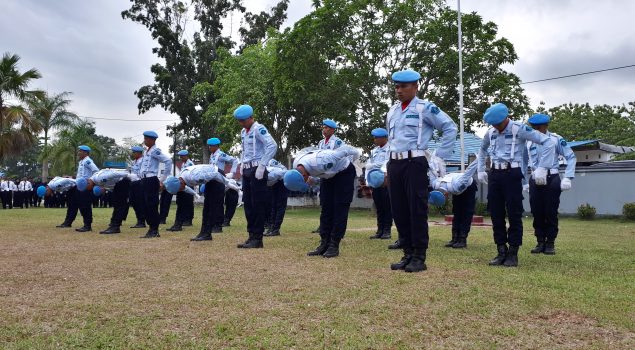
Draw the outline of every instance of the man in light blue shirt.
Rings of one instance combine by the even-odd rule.
[[[249,237],[244,243],[238,244],[238,248],[263,248],[263,241],[265,214],[265,206],[267,187],[267,179],[266,166],[270,160],[274,158],[277,150],[277,145],[267,128],[254,120],[253,108],[248,105],[242,105],[234,111],[234,117],[242,127],[241,135],[242,155],[241,159],[242,171],[243,199]]]
[[[386,129],[382,128],[376,128],[371,131],[374,143],[376,147],[372,150],[366,165],[366,182],[372,189],[372,197],[375,205],[377,217],[377,230],[375,234],[369,238],[374,239],[391,239],[392,215],[390,198],[386,184],[384,180],[388,159],[388,133]],[[375,183],[376,178],[381,178],[381,182]],[[374,177],[375,173],[378,177]]]
[[[129,209],[128,197],[129,197],[131,181],[138,179],[138,176],[130,173],[124,169],[103,169],[93,174],[89,179],[81,178],[76,181],[77,187],[79,191],[85,191],[92,192],[94,196],[100,197],[104,194],[106,190],[112,191],[111,202],[113,210],[108,228],[99,232],[102,234],[113,234],[120,233],[120,227],[122,223],[127,217]]]
[[[293,166],[294,170],[290,170],[285,174],[284,183],[287,188],[292,191],[307,191],[309,186],[319,181],[320,185],[320,202],[321,206],[320,223],[320,244],[312,251],[308,252],[307,256],[322,256],[326,258],[331,258],[339,255],[339,245],[346,231],[348,215],[354,192],[354,183],[356,176],[356,172],[353,162],[361,155],[358,150],[349,146],[343,146],[335,150],[321,150],[311,151],[298,155],[294,161]]]
[[[391,107],[387,114],[386,123],[389,144],[388,181],[393,217],[399,236],[399,246],[405,251],[401,261],[390,265],[392,270],[403,270],[407,272],[419,272],[427,269],[425,262],[429,238],[427,219],[428,219],[428,191],[429,181],[428,177],[429,161],[434,163],[442,176],[445,172],[445,160],[452,154],[457,132],[457,126],[448,115],[431,102],[417,98],[418,85],[421,75],[413,70],[402,70],[392,75],[396,95],[399,101]],[[428,146],[435,129],[442,133],[440,145],[428,161],[426,157]]]
[[[194,214],[194,195],[184,191],[176,192],[176,204],[177,208],[176,212],[174,225],[166,230],[168,231],[175,232],[182,231],[182,226],[192,226],[192,222]],[[188,150],[180,150],[177,154],[181,160],[181,164],[180,168],[181,172],[194,165],[194,162],[190,159]],[[169,212],[169,208],[171,203],[172,195],[168,192],[170,201],[166,204],[163,203],[163,194],[162,192],[160,207],[161,207],[160,214],[160,218],[163,219],[167,218]],[[164,205],[168,207],[164,209]]]
[[[558,211],[561,192],[571,189],[571,181],[575,176],[576,157],[573,151],[562,137],[548,130],[550,116],[543,114],[534,114],[528,121],[533,128],[549,137],[555,143],[554,156],[551,164],[546,164],[548,168],[547,182],[546,186],[538,186],[533,178],[529,179],[528,189],[530,197],[530,205],[533,218],[533,225],[538,245],[530,252],[535,254],[542,253],[549,255],[555,255],[555,240],[558,234]],[[530,169],[534,172],[541,166],[540,157],[543,153],[544,146],[530,142],[526,143]],[[560,156],[566,161],[566,169],[562,181],[559,174]]]
[[[216,166],[219,172],[225,175],[227,179],[232,179],[236,176],[238,167],[241,163],[234,157],[227,154],[220,149],[221,141],[219,138],[211,138],[206,141],[210,152],[210,159],[209,164]],[[229,222],[227,222],[223,213],[221,216],[215,218],[213,232],[222,232],[222,226],[229,226]],[[229,193],[230,198],[228,203],[231,207],[234,202],[232,197],[235,193]],[[226,165],[230,163],[230,168],[229,172],[226,172]],[[225,190],[225,195],[228,193]],[[235,212],[235,207],[232,208]]]
[[[212,240],[213,229],[217,222],[217,217],[223,215],[222,201],[224,196],[225,185],[227,180],[218,170],[216,166],[209,164],[201,164],[199,165],[194,165],[183,170],[178,177],[169,177],[166,181],[166,188],[170,193],[174,193],[186,191],[190,193],[194,194],[193,188],[199,185],[204,185],[204,202],[202,216],[202,224],[200,232],[192,241],[201,241]]]
[[[141,146],[136,145],[131,147],[131,158],[132,162],[130,170],[131,174],[136,175],[138,180],[133,180],[130,185],[130,193],[129,200],[134,210],[137,221],[135,225],[134,225],[129,228],[145,228],[145,213],[144,196],[141,183],[142,184],[140,176],[142,159],[144,148]]]
[[[287,170],[285,166],[275,159],[271,159],[267,167],[268,176],[267,177],[267,184],[270,190],[270,200],[267,212],[266,213],[269,217],[270,228],[264,234],[264,236],[271,237],[280,235],[280,229],[283,222],[287,206],[288,191],[284,185],[283,177]]]
[[[550,138],[526,125],[509,119],[509,110],[503,103],[496,103],[487,109],[483,118],[485,122],[491,126],[484,137],[479,151],[478,162],[478,180],[483,183],[488,183],[488,204],[491,215],[494,238],[498,253],[496,257],[488,263],[492,266],[503,265],[509,267],[514,267],[518,265],[518,251],[522,243],[523,227],[522,223],[523,203],[522,187],[526,180],[526,172],[528,160],[526,142],[531,141],[542,146],[538,167],[532,174],[537,186],[544,186],[547,181],[547,170],[553,162],[555,143]],[[485,172],[485,160],[489,155],[492,165],[489,174]],[[509,228],[506,223],[505,216],[509,218]]]
[[[92,231],[92,223],[93,219],[92,212],[92,203],[95,196],[90,192],[81,192],[74,189],[68,190],[68,195],[74,206],[78,206],[80,212],[82,216],[84,223],[83,227],[76,229],[77,232],[87,232]],[[76,177],[77,180],[82,179],[88,179],[99,170],[92,159],[89,156],[91,150],[90,146],[82,145],[78,147],[78,156],[80,160],[78,166]]]
[[[156,145],[157,133],[153,131],[147,131],[143,133],[144,139],[144,143],[147,148],[143,155],[140,172],[141,184],[144,196],[145,212],[145,217],[150,229],[142,238],[153,238],[160,237],[158,229],[160,220],[158,211],[159,199],[159,193],[162,188],[162,182],[166,179],[172,165],[172,161],[170,157],[164,154]],[[160,164],[164,165],[163,171],[160,170]]]
[[[335,133],[338,128],[338,126],[336,122],[330,119],[323,120],[322,134],[324,137],[324,139],[320,140],[318,144],[318,149],[328,149],[333,150],[339,148],[345,144],[340,138],[335,135]]]
[[[76,190],[76,180],[71,178],[63,177],[55,177],[46,184],[38,187],[37,191],[37,195],[42,198],[47,197],[51,197],[55,195],[55,193],[61,194],[62,193],[67,193],[72,190]],[[66,212],[65,218],[62,224],[55,226],[58,228],[66,228],[71,227],[72,223],[76,217],[78,210],[77,202],[73,202],[70,196],[66,196],[67,211]]]

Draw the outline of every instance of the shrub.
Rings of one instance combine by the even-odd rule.
[[[623,213],[624,219],[629,220],[635,220],[635,203],[625,203],[623,207]]]
[[[477,202],[475,208],[475,215],[480,216],[488,216],[489,214],[487,208],[487,203]]]
[[[596,214],[596,210],[594,207],[587,203],[586,203],[579,206],[577,212],[578,217],[583,220],[592,220],[594,219]]]

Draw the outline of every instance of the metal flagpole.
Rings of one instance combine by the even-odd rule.
[[[464,131],[463,90],[462,62],[462,32],[461,19],[460,0],[457,0],[458,27],[458,45],[459,67],[459,83],[458,87],[459,97],[459,106],[460,128],[460,142],[461,150],[460,154],[461,160],[461,171],[463,172],[465,169],[465,161],[464,138]]]

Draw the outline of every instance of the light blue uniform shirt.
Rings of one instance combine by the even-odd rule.
[[[294,160],[293,167],[295,168],[299,165],[303,166],[310,176],[325,179],[331,178],[348,167],[351,163],[350,156],[359,156],[359,151],[350,147],[346,147],[338,150],[325,150],[311,151],[299,156],[299,157]]]
[[[434,171],[429,171],[428,174],[430,180],[430,184],[433,189],[449,193],[453,195],[458,195],[462,193],[473,183],[475,174],[478,167],[478,162],[476,159],[467,167],[464,173],[457,172],[449,173],[442,177],[437,177]]]
[[[99,171],[99,168],[95,165],[93,160],[89,157],[87,156],[82,159],[79,162],[76,178],[78,179],[81,178],[90,178],[95,172]]]
[[[380,169],[386,165],[389,160],[388,151],[389,153],[389,147],[388,143],[382,147],[377,146],[371,150],[370,156],[367,162],[366,167],[366,174],[372,170],[376,169]]]
[[[117,183],[124,178],[129,178],[130,174],[127,170],[113,169],[103,169],[93,174],[90,179],[97,185],[106,189],[113,189],[116,184]]]
[[[237,167],[239,164],[238,160],[234,157],[225,153],[219,149],[214,153],[210,155],[210,160],[209,164],[216,166],[223,171],[225,171],[226,164],[229,163],[231,164],[230,172],[235,174]]]
[[[285,166],[275,159],[271,159],[268,164],[267,167],[268,174],[267,179],[267,185],[272,186],[278,182],[278,181],[282,180],[287,170]]]
[[[199,185],[201,185],[213,180],[221,183],[225,185],[227,180],[221,173],[219,173],[216,167],[212,165],[208,164],[200,164],[198,165],[194,165],[187,168],[182,171],[179,177],[182,178],[187,185],[193,187]]]
[[[188,160],[186,162],[182,163],[181,167],[181,171],[183,171],[185,169],[194,165],[194,162],[190,159],[188,157]]]
[[[439,147],[436,151],[436,155],[441,158],[446,159],[452,154],[457,133],[457,126],[448,115],[431,102],[414,97],[405,110],[401,110],[401,101],[391,107],[387,114],[386,123],[386,128],[389,134],[389,152],[403,152],[413,150],[426,150],[433,135],[434,128],[443,133],[442,134]]]
[[[550,169],[559,170],[559,158],[560,156],[565,159],[567,164],[564,176],[571,179],[575,177],[575,168],[577,160],[573,150],[568,146],[566,141],[560,136],[554,133],[547,131],[546,134],[555,144],[555,155],[553,159],[553,163],[546,169]],[[534,170],[538,167],[540,163],[539,159],[542,153],[542,149],[544,146],[535,144],[531,141],[527,143],[529,163],[530,168]]]
[[[489,154],[493,163],[516,163],[521,169],[524,176],[528,163],[528,154],[526,144],[527,141],[542,145],[539,156],[538,167],[550,169],[554,160],[554,153],[555,143],[552,139],[528,126],[518,122],[511,120],[501,134],[496,128],[491,127],[483,138],[479,152],[478,163],[478,171],[481,172],[485,171],[485,160]],[[514,128],[516,131],[515,141],[513,134]]]
[[[257,161],[261,164],[266,165],[273,157],[274,159],[277,149],[277,144],[266,128],[266,127],[256,122],[255,121],[249,131],[243,128],[241,132],[242,148],[242,163]]]
[[[155,145],[146,150],[143,155],[141,165],[140,176],[141,178],[148,177],[157,176],[161,175],[160,180],[162,183],[166,179],[169,173],[172,166],[172,161],[170,157],[161,152],[161,150]],[[162,174],[159,174],[159,166],[162,162],[165,166]]]
[[[143,158],[141,157],[135,160],[132,160],[132,163],[130,168],[130,172],[140,177],[141,173],[140,175],[142,160]]]
[[[329,139],[327,143],[325,138],[319,141],[318,145],[318,149],[328,149],[333,150],[338,148],[345,144],[344,143],[340,138],[335,135],[332,135]]]
[[[46,185],[53,191],[58,192],[60,193],[65,192],[76,186],[76,184],[75,179],[69,178],[59,177],[55,177]]]

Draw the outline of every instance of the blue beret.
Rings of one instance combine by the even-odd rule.
[[[211,138],[207,140],[207,145],[213,146],[222,144],[221,143],[221,140],[218,138]]]
[[[102,195],[104,191],[102,187],[98,186],[94,186],[93,189],[93,194],[97,197],[98,197]]]
[[[79,191],[85,191],[88,185],[88,179],[83,177],[76,179],[76,186]]]
[[[173,176],[169,176],[163,183],[166,190],[168,192],[172,194],[176,194],[179,190],[181,186],[180,180],[177,178]]]
[[[548,124],[550,120],[550,118],[548,115],[544,114],[534,114],[529,118],[528,122],[533,125],[537,125]]]
[[[143,134],[143,136],[153,138],[155,139],[158,138],[158,134],[154,131],[145,131]]]
[[[131,149],[132,152],[143,152],[143,150],[144,150],[142,146],[132,146]]]
[[[432,191],[429,193],[428,202],[431,205],[438,206],[442,206],[445,202],[445,197],[443,193],[439,191]]]
[[[509,114],[509,110],[508,110],[507,106],[502,103],[496,103],[489,107],[486,111],[483,116],[483,120],[490,125],[495,125],[499,124],[505,120]]]
[[[285,173],[283,180],[285,186],[288,190],[296,192],[306,192],[309,188],[308,184],[306,184],[302,175],[299,171],[295,170],[290,170]]]
[[[200,184],[199,191],[202,195],[203,193],[204,195],[206,185],[205,184],[202,184],[201,186]]]
[[[234,118],[238,119],[239,120],[243,120],[247,119],[253,115],[253,108],[249,105],[242,105],[237,108],[236,109],[233,114]]]
[[[378,188],[382,186],[383,186],[385,175],[380,169],[374,169],[369,172],[367,176],[368,184],[370,187],[374,188]]]
[[[388,133],[386,129],[382,128],[376,128],[371,131],[371,135],[374,137],[387,137],[388,135]]]
[[[84,145],[80,145],[78,148],[78,149],[83,151],[90,152],[91,150],[92,149],[88,146]]]
[[[182,150],[177,153],[180,156],[185,156],[189,155],[189,152],[186,150]]]
[[[324,120],[323,121],[323,125],[334,129],[338,129],[336,128],[338,127],[336,122],[330,119],[326,119]]]
[[[417,82],[420,78],[421,80],[421,75],[417,72],[413,70],[401,70],[403,71],[396,72],[392,74],[392,78],[393,82],[398,83],[406,83]]]
[[[44,197],[46,193],[46,187],[42,185],[38,187],[36,191],[38,196],[40,197]]]

